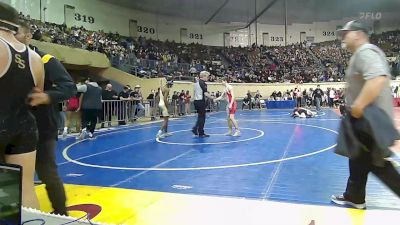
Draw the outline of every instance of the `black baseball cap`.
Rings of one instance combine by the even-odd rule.
[[[15,9],[11,6],[7,4],[0,2],[0,26],[1,28],[15,32],[19,31],[18,30],[19,25],[19,15],[16,9]]]
[[[352,21],[347,22],[342,29],[337,30],[338,35],[340,35],[344,32],[342,31],[362,31],[368,35],[370,34],[370,29],[368,25],[362,22],[356,20],[352,20]]]

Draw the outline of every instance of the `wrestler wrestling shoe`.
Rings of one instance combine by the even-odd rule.
[[[234,134],[231,136],[237,137],[241,135],[241,132],[238,130],[236,130]]]
[[[168,137],[173,135],[173,134],[169,132],[166,132],[162,134],[164,137]]]
[[[232,136],[232,130],[229,130],[228,132],[223,135],[227,136]]]
[[[160,138],[158,139],[164,138],[162,136],[163,132],[160,130],[159,130],[156,135],[156,138]]]

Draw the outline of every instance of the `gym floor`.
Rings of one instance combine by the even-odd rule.
[[[196,119],[195,115],[170,120],[169,131],[174,135],[157,141],[155,136],[160,126],[160,122],[106,129],[98,132],[94,140],[77,141],[72,137],[59,141],[57,155],[60,174],[65,183],[71,215],[77,217],[89,211],[93,221],[117,224],[151,225],[224,224],[299,224],[303,225],[316,224],[320,225],[329,224],[353,225],[364,224],[381,224],[385,220],[389,224],[397,224],[400,219],[400,200],[371,174],[367,189],[367,210],[357,210],[338,207],[330,204],[330,195],[343,193],[347,181],[348,171],[347,159],[333,153],[336,143],[337,132],[340,121],[339,116],[335,110],[326,109],[315,118],[303,119],[290,117],[291,110],[252,110],[238,111],[236,115],[242,135],[238,137],[225,136],[227,129],[225,112],[212,113],[207,115],[205,132],[212,136],[204,139],[193,137],[191,129]],[[37,189],[43,211],[52,211],[44,188],[41,184]],[[399,165],[400,158],[394,154],[394,164]]]

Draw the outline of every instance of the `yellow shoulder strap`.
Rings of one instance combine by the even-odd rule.
[[[42,61],[44,64],[48,63],[49,60],[55,56],[49,55],[51,54],[47,54],[42,57]]]

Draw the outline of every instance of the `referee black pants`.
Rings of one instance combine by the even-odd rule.
[[[204,128],[206,116],[206,102],[202,100],[195,100],[194,103],[195,110],[197,111],[198,115],[198,117],[195,125],[193,128],[194,131],[198,131],[196,132],[200,135],[204,135]]]
[[[55,139],[41,140],[39,138],[36,155],[36,172],[39,178],[45,185],[49,199],[56,214],[67,215],[66,204],[66,196],[62,180],[61,179],[58,174],[58,170],[55,157],[56,141]]]

